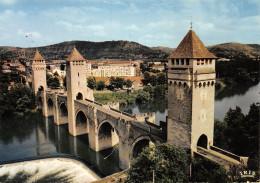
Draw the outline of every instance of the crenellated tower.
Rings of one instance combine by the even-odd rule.
[[[168,58],[168,64],[169,68],[168,75],[168,116],[167,139],[168,142],[186,148],[191,149],[191,151],[197,151],[197,146],[208,148],[210,142],[213,146],[214,120],[215,76],[216,78],[215,69],[215,62],[216,56],[209,52],[202,42],[192,29],[189,31],[173,53]]]

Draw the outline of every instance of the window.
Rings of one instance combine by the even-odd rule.
[[[173,66],[174,64],[174,59],[171,60],[172,64]]]
[[[204,59],[201,59],[201,65],[204,65]]]
[[[189,65],[189,59],[186,59],[186,65]]]
[[[184,59],[181,59],[181,65],[184,65]]]
[[[205,64],[208,64],[208,59],[205,59]]]
[[[209,63],[212,64],[212,59],[210,59]]]
[[[176,59],[176,65],[179,65],[179,59]]]
[[[197,59],[197,65],[200,65],[200,59]]]

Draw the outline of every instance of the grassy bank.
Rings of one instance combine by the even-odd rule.
[[[117,100],[120,104],[121,105],[130,104],[135,103],[136,98],[138,94],[138,91],[134,91],[133,93],[122,92],[104,93],[94,93],[94,95],[95,101],[96,101],[102,104],[107,104],[109,102],[117,102]]]

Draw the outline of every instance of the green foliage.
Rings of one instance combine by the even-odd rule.
[[[56,76],[52,77],[51,77],[47,79],[47,86],[52,88],[56,88],[60,87],[60,83],[58,77]]]
[[[106,85],[105,86],[105,81],[98,81],[97,84],[97,90],[103,90],[104,89]]]
[[[0,109],[0,115],[1,117],[5,117],[9,115],[15,114],[20,115],[24,115],[22,114],[27,113],[36,108],[36,98],[29,88],[20,84],[16,85],[14,85],[5,95],[1,95],[0,98],[0,104],[1,102]]]
[[[157,84],[157,76],[156,75],[152,75],[151,77],[150,75],[150,83],[152,86],[156,86]]]
[[[163,73],[159,73],[158,76],[157,81],[158,85],[166,85],[167,83],[167,79],[168,81],[167,76],[166,74],[162,72]]]
[[[96,82],[94,77],[88,77],[87,79],[87,83],[89,88],[94,89],[96,88]]]
[[[129,94],[126,92],[122,92],[104,93],[94,93],[94,95],[95,101],[96,101],[103,104],[107,104],[109,102],[119,102],[121,106],[122,105],[135,103],[136,98],[138,94],[138,91],[134,91],[133,93]]]
[[[260,107],[259,103],[255,104],[253,103],[250,107],[249,113],[244,116],[239,106],[234,109],[230,109],[227,113],[223,122],[219,121],[215,121],[215,128],[214,133],[215,145],[219,146],[223,148],[227,145],[229,151],[239,155],[245,156],[249,156],[248,168],[252,170],[259,170],[259,116]]]
[[[192,182],[209,182],[216,183],[223,182],[228,182],[228,176],[226,171],[224,167],[219,164],[214,162],[207,159],[201,158],[203,159],[199,159],[193,160],[192,165]]]
[[[150,86],[145,86],[143,89],[143,91],[147,92],[151,95],[149,96],[154,96],[154,87]]]
[[[188,165],[188,157],[187,153],[183,150],[175,146],[173,146],[167,143],[163,144],[157,144],[154,146],[145,148],[141,154],[135,159],[133,161],[130,168],[127,173],[127,178],[126,182],[132,182],[139,183],[148,182],[152,182],[153,176],[153,169],[155,173],[155,182],[187,182],[188,180],[187,172],[186,172]]]
[[[145,103],[151,100],[150,94],[148,92],[142,91],[140,89],[140,91],[136,98],[136,102],[139,103]]]
[[[121,88],[122,89],[125,82],[124,78],[118,77],[111,77],[109,81],[110,81],[110,88],[112,89],[117,88]]]
[[[154,98],[159,99],[163,99],[165,97],[167,89],[167,87],[163,85],[158,85],[154,87]]]
[[[235,78],[235,81],[238,82],[258,82],[259,80],[259,62],[249,58],[240,58],[238,57],[228,62],[216,62],[216,68],[217,76],[223,78],[221,77],[226,77]]]
[[[132,83],[130,79],[127,79],[126,82],[126,87],[128,88],[132,87]]]
[[[144,72],[144,79],[142,81],[143,85],[148,85],[146,84],[150,83],[150,76],[149,72]]]

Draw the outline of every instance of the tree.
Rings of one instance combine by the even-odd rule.
[[[127,79],[126,82],[126,87],[128,88],[132,87],[132,83],[130,79]]]
[[[54,77],[50,77],[47,81],[47,85],[52,88],[56,88],[60,87],[60,82],[58,77],[56,76]]]
[[[151,100],[150,95],[149,93],[144,91],[140,91],[136,98],[136,102],[139,103],[144,103]]]
[[[167,143],[162,144],[157,144],[154,146],[145,148],[141,154],[135,159],[133,161],[130,168],[127,172],[127,178],[126,182],[132,182],[139,183],[148,182],[152,182],[153,174],[153,169],[155,176],[155,182],[187,182],[188,180],[187,172],[186,172],[188,165],[188,156],[186,152],[182,149],[171,145]]]
[[[0,101],[1,105],[0,106],[0,117],[7,117],[13,114],[23,115],[23,114],[28,112],[36,108],[36,98],[35,96],[29,88],[23,85],[19,84],[12,86],[10,90],[4,95],[2,96],[1,94]]]
[[[142,81],[143,84],[146,85],[149,83],[150,83],[150,76],[149,72],[145,72],[144,75],[144,79]]]
[[[167,84],[167,75],[164,73],[159,73],[157,79],[158,86],[159,85],[163,85]]]
[[[97,84],[97,90],[103,90],[104,89],[106,85],[105,86],[105,81],[98,81]]]
[[[215,183],[224,182],[228,182],[228,175],[224,167],[217,163],[210,160],[201,158],[202,159],[199,159],[193,160],[192,165],[192,182],[210,182]]]
[[[94,77],[90,77],[88,78],[87,79],[88,87],[94,90],[96,87],[96,82]]]
[[[157,76],[156,75],[152,75],[151,77],[150,75],[150,83],[152,86],[156,86],[157,84]]]
[[[156,85],[154,88],[154,98],[161,99],[165,97],[166,91],[165,87],[162,85]]]
[[[143,91],[147,92],[151,95],[149,96],[154,96],[154,87],[150,86],[145,86],[143,89]]]

